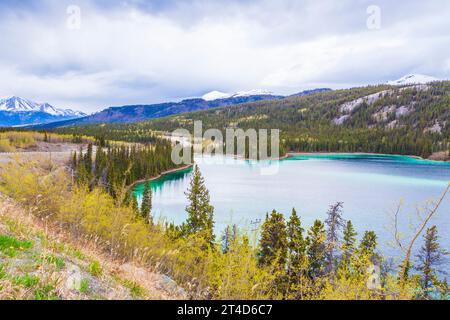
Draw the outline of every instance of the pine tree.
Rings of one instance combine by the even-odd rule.
[[[431,226],[433,227],[428,228],[424,236],[424,243],[422,247],[421,247],[417,256],[419,263],[417,270],[421,272],[421,281],[422,289],[424,293],[424,297],[429,297],[429,290],[433,283],[436,283],[437,278],[436,275],[437,272],[436,267],[443,263],[445,256],[449,253],[444,250],[441,247],[438,240],[438,232],[436,226]]]
[[[344,229],[343,236],[343,242],[342,246],[343,254],[343,259],[345,263],[348,263],[350,259],[356,248],[356,239],[357,233],[354,228],[352,223],[350,219],[346,224]]]
[[[236,240],[238,235],[237,227],[236,223],[235,225],[234,223],[232,227],[228,225],[225,229],[224,233],[222,237],[222,251],[223,253],[227,253],[232,245]]]
[[[144,186],[144,190],[142,199],[141,210],[141,215],[145,220],[147,222],[151,224],[153,223],[152,218],[151,212],[152,208],[152,191],[149,182],[146,182]]]
[[[285,265],[287,256],[287,231],[285,221],[283,215],[274,210],[273,210],[270,216],[267,213],[265,222],[263,223],[259,245],[258,260],[260,266],[268,266],[272,264],[276,258],[278,261],[279,265]]]
[[[296,270],[298,270],[304,258],[306,246],[303,234],[304,230],[301,226],[301,222],[299,218],[295,209],[293,209],[289,220],[287,224],[288,249],[289,263],[289,268],[295,273]]]
[[[293,291],[297,291],[297,285],[301,277],[305,276],[306,262],[306,242],[303,235],[304,230],[301,226],[301,222],[294,207],[292,210],[291,216],[287,224],[288,252],[288,264],[287,268],[289,285],[288,290],[291,295]]]
[[[87,151],[85,155],[84,161],[86,169],[89,173],[91,173],[93,168],[92,166],[93,154],[93,146],[90,142],[88,145]]]
[[[367,256],[373,263],[378,262],[379,258],[380,258],[376,252],[377,242],[377,237],[374,231],[365,231],[364,235],[360,243],[359,248],[359,252],[361,256]]]
[[[336,253],[336,249],[339,245],[341,229],[344,227],[344,221],[342,217],[342,213],[343,203],[338,201],[335,205],[331,205],[327,213],[327,218],[325,221],[327,228],[327,272],[333,272],[335,265]]]
[[[307,254],[309,261],[309,273],[310,277],[314,279],[323,274],[325,266],[326,258],[326,234],[325,230],[324,225],[320,220],[315,220],[313,226],[308,230],[307,243],[308,245]]]
[[[140,214],[138,202],[136,197],[131,193],[130,196],[130,200],[131,204],[130,202],[131,207],[136,214]]]
[[[186,227],[188,233],[191,234],[202,233],[208,243],[212,244],[214,241],[213,229],[214,225],[213,216],[214,208],[210,203],[210,196],[198,166],[195,166],[192,178],[187,192],[186,193],[189,203],[186,209],[188,216]]]

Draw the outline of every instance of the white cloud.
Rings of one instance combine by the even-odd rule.
[[[78,107],[85,111],[97,110],[110,105],[157,102],[189,96],[198,96],[215,89],[227,92],[260,88],[282,93],[324,85],[335,87],[381,82],[398,77],[410,72],[419,72],[443,78],[449,71],[450,34],[449,1],[410,1],[407,6],[385,1],[378,1],[381,8],[382,28],[375,31],[366,29],[368,1],[257,1],[212,2],[208,1],[180,1],[148,4],[140,1],[121,2],[117,5],[101,2],[94,5],[86,1],[81,1],[81,30],[66,29],[66,5],[59,1],[48,1],[40,8],[31,11],[27,6],[0,8],[0,32],[3,36],[0,42],[0,96],[14,94],[67,107]]]

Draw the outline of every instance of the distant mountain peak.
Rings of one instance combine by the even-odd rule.
[[[420,74],[409,74],[397,80],[392,81],[388,81],[387,84],[392,85],[405,85],[420,84],[424,84],[436,81],[440,81],[440,79],[431,76]]]
[[[221,99],[233,98],[238,97],[246,97],[264,95],[273,95],[273,92],[267,90],[259,89],[252,89],[254,90],[244,91],[240,91],[233,93],[227,93],[215,90],[208,93],[202,96],[202,99],[206,101],[211,101]]]
[[[0,111],[17,112],[41,112],[56,116],[64,116],[68,117],[72,116],[76,117],[80,116],[84,116],[85,114],[81,112],[68,109],[60,109],[53,106],[46,102],[44,103],[37,103],[27,99],[16,96],[14,96],[4,99],[0,99]]]
[[[215,90],[210,92],[202,96],[202,99],[206,101],[210,101],[220,99],[229,98],[231,95],[229,93],[225,93],[220,91]]]
[[[82,112],[76,111],[69,109],[60,109],[53,106],[46,102],[44,103],[37,103],[27,99],[16,96],[11,96],[11,97],[0,99],[0,126],[19,125],[34,123],[46,123],[52,121],[57,121],[67,119],[72,119],[82,117],[86,115]]]

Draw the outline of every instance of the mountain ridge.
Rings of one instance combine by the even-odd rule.
[[[179,102],[169,102],[146,105],[131,105],[110,107],[91,115],[77,119],[39,125],[31,127],[38,129],[48,129],[76,125],[81,125],[97,123],[128,123],[142,121],[190,112],[229,106],[245,103],[270,100],[276,100],[286,98],[286,96],[272,94],[268,91],[260,90],[252,90],[250,91],[241,91],[224,98],[222,91],[213,91],[212,95],[206,94],[206,99],[212,99],[213,95],[219,98],[212,100],[204,100],[205,95],[201,98],[193,98],[185,99]],[[296,95],[304,95],[331,90],[327,88],[320,88],[300,92]]]
[[[450,147],[450,110],[449,106],[450,92],[450,80],[407,86],[378,85],[328,91],[314,94],[255,102],[192,112],[134,123],[110,124],[62,128],[57,131],[61,133],[82,134],[95,136],[102,135],[106,139],[144,142],[151,138],[152,132],[170,132],[182,128],[192,131],[194,121],[201,121],[203,130],[214,128],[221,130],[228,128],[251,129],[279,129],[283,143],[283,149],[292,152],[358,152],[415,155],[427,158],[437,153],[447,154]],[[132,132],[140,132],[138,141]]]
[[[85,113],[68,109],[63,109],[57,108],[46,102],[42,103],[37,103],[28,99],[15,96],[12,97],[0,99],[0,126],[21,126],[41,123],[45,123],[82,117],[87,115]]]

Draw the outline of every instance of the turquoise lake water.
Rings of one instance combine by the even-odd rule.
[[[264,219],[266,212],[276,209],[288,216],[294,206],[300,215],[304,226],[309,227],[315,219],[325,220],[328,206],[338,201],[344,202],[344,218],[352,221],[360,235],[366,230],[374,230],[378,235],[380,248],[386,254],[395,256],[398,252],[391,244],[393,238],[390,231],[392,224],[392,214],[399,203],[404,203],[400,223],[405,236],[410,235],[413,228],[418,222],[417,210],[422,210],[440,197],[450,180],[450,164],[401,156],[375,155],[358,155],[323,155],[299,156],[279,161],[250,161],[219,156],[213,157],[196,157],[195,161],[199,166],[211,195],[211,201],[215,208],[216,234],[220,234],[227,224],[235,223],[248,230],[253,229],[253,222]],[[187,202],[184,192],[187,190],[192,170],[186,170],[168,175],[151,182],[153,193],[153,213],[156,217],[181,224],[187,217],[185,210]],[[443,246],[450,251],[450,193],[431,222],[437,225]],[[139,201],[143,190],[143,184],[136,186],[135,192]]]

